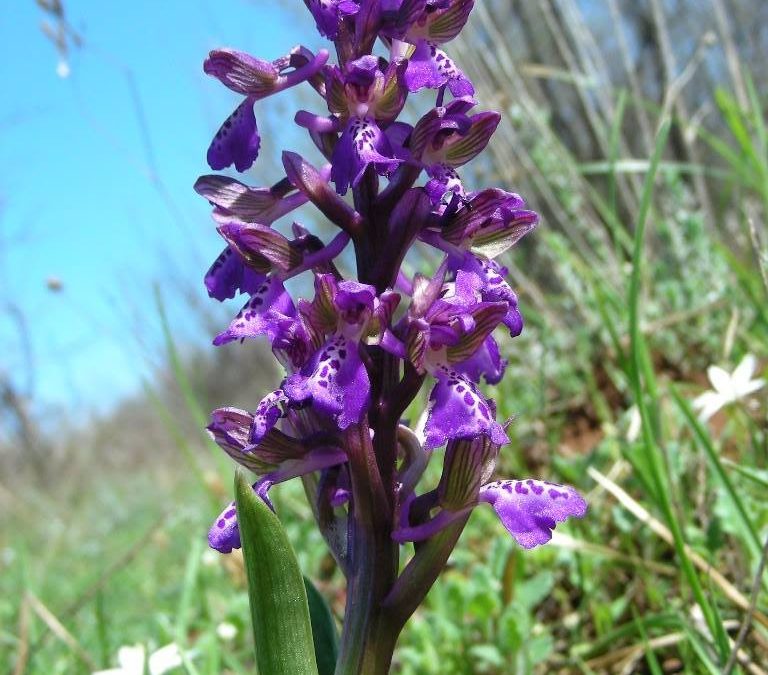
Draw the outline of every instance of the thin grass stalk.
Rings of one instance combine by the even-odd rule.
[[[647,464],[659,504],[672,534],[676,551],[686,578],[696,601],[701,609],[708,627],[715,641],[722,660],[727,658],[729,651],[727,637],[715,610],[709,602],[696,572],[687,554],[681,526],[674,512],[659,453],[652,421],[646,405],[643,376],[646,369],[643,364],[644,342],[639,323],[639,303],[642,255],[646,222],[650,211],[654,180],[669,131],[670,123],[664,119],[657,134],[656,145],[644,186],[635,232],[635,247],[628,301],[630,314],[631,358],[630,378],[641,418],[642,437],[647,451]]]

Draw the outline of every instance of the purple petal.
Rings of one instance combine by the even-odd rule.
[[[470,327],[463,329],[462,333],[456,343],[447,347],[446,352],[447,362],[451,364],[459,363],[467,360],[479,350],[495,328],[502,322],[507,312],[507,305],[503,302],[477,302],[470,312],[472,323]]]
[[[333,303],[343,321],[349,324],[359,324],[367,322],[373,312],[376,299],[376,291],[373,286],[353,280],[339,282],[337,291],[333,299]]]
[[[425,449],[440,447],[452,438],[471,438],[484,433],[498,446],[510,442],[502,426],[495,421],[495,413],[491,403],[482,396],[471,381],[454,370],[442,368],[436,373],[437,381],[430,395],[430,404],[429,413],[425,428],[426,439]]]
[[[307,201],[301,192],[281,198],[270,188],[252,188],[231,177],[213,174],[200,177],[195,184],[194,189],[216,207],[215,214],[221,220],[223,215],[233,216],[246,223],[259,223],[267,226]]]
[[[483,501],[492,505],[505,527],[519,544],[525,548],[530,549],[549,541],[556,524],[564,521],[570,517],[582,518],[587,510],[587,503],[574,488],[532,479],[524,480],[505,480],[492,482],[482,487],[479,496],[479,501]]]
[[[382,0],[382,8],[385,19],[385,25],[381,32],[391,38],[402,39],[408,31],[424,13],[426,4],[426,0]]]
[[[293,403],[300,403],[310,399],[316,411],[332,418],[340,429],[345,429],[352,424],[360,422],[365,414],[370,400],[370,384],[367,372],[359,354],[357,342],[339,335],[332,338],[313,356],[300,373],[288,377],[283,385],[284,392]]]
[[[408,93],[408,89],[405,82],[405,72],[408,65],[404,62],[391,62],[382,75],[383,84],[376,87],[375,95],[369,98],[370,105],[369,114],[384,126],[394,121],[403,109]]]
[[[512,337],[517,337],[523,330],[523,319],[518,307],[518,299],[516,294],[505,279],[507,269],[499,265],[495,261],[476,256],[471,253],[466,253],[463,260],[460,264],[460,271],[476,274],[482,281],[481,294],[484,301],[505,302],[508,308],[503,322],[509,330]]]
[[[434,11],[427,15],[426,36],[435,43],[442,44],[455,38],[463,28],[474,5],[474,0],[434,0],[428,3]]]
[[[216,259],[206,274],[204,280],[209,296],[221,301],[234,297],[236,293],[253,293],[266,281],[266,275],[256,271],[247,266],[242,258],[228,246]]]
[[[519,208],[524,205],[524,201],[519,195],[496,188],[488,188],[472,195],[470,202],[463,202],[460,208],[449,215],[444,216],[443,237],[449,242],[459,245],[468,240],[487,222],[495,217],[499,217],[503,209],[512,208]]]
[[[209,147],[207,155],[207,160],[210,167],[215,170],[220,170],[234,164],[237,171],[242,172],[250,168],[258,155],[260,144],[260,138],[253,109],[253,102],[252,98],[246,98],[221,126]]]
[[[489,111],[472,116],[470,128],[465,134],[455,134],[448,138],[442,149],[442,153],[445,158],[446,163],[454,167],[461,166],[470,161],[484,150],[502,118],[498,112]]]
[[[249,438],[251,426],[253,422],[253,415],[243,410],[231,407],[215,409],[211,414],[211,422],[206,428],[210,435],[217,444],[225,449],[229,448],[235,451],[243,451],[250,443]]]
[[[250,426],[248,440],[250,444],[258,444],[263,440],[269,431],[273,429],[278,420],[284,416],[283,404],[289,401],[282,389],[278,389],[266,395],[260,402],[252,418],[252,425]]]
[[[333,508],[337,508],[342,506],[350,501],[351,497],[351,492],[349,489],[337,487],[334,491],[330,499],[330,504]]]
[[[340,22],[345,16],[349,16],[355,14],[358,8],[357,4],[351,0],[307,0],[308,7],[314,18],[318,29],[322,36],[332,40],[337,38]]]
[[[270,276],[258,287],[249,300],[232,322],[227,330],[221,333],[214,339],[213,343],[218,346],[241,338],[252,338],[266,334],[272,344],[283,334],[283,321],[292,319],[295,315],[295,307],[291,298],[278,277]]]
[[[245,53],[229,49],[220,49],[212,51],[204,64],[204,72],[217,78],[226,86],[234,91],[248,96],[252,101],[260,99],[308,80],[320,71],[328,59],[328,52],[324,49],[315,54],[301,46],[297,46],[289,54],[270,62],[257,59]]]
[[[369,117],[352,117],[337,143],[332,156],[331,180],[335,183],[337,192],[344,195],[350,185],[356,186],[362,178],[367,167],[372,163],[380,175],[384,175],[394,170],[402,160],[394,158],[389,141],[373,119]]]
[[[454,365],[455,369],[473,381],[479,383],[483,376],[487,384],[492,385],[498,384],[503,377],[507,364],[507,360],[501,358],[498,345],[494,338],[489,335],[484,341],[481,346],[471,357],[460,363]]]
[[[240,255],[246,261],[263,261],[268,269],[274,269],[284,272],[288,272],[302,263],[303,253],[300,246],[290,241],[277,231],[266,225],[255,223],[245,223],[235,220],[228,220],[222,222],[217,229],[222,236]]]
[[[346,231],[358,228],[363,218],[335,192],[321,173],[298,154],[285,151],[282,156],[283,164],[289,181],[302,193],[330,220]]]
[[[524,236],[533,230],[537,225],[539,218],[538,214],[530,210],[502,207],[497,214],[484,223],[473,235],[471,239],[471,246],[472,250],[488,258],[494,258],[504,253],[513,246]]]
[[[462,196],[466,194],[463,184],[458,174],[454,168],[446,164],[437,164],[428,167],[427,172],[431,179],[425,186],[425,190],[429,196],[433,205],[436,205],[442,201],[444,196],[449,192]]]
[[[452,95],[457,98],[474,95],[474,87],[470,81],[447,54],[434,43],[421,40],[417,45],[415,50],[409,59],[405,75],[405,82],[409,92],[416,92],[425,87],[434,89],[447,85]]]
[[[334,300],[338,291],[338,282],[333,274],[315,274],[314,286],[315,294],[311,302],[303,299],[299,301],[299,309],[308,326],[317,334],[324,335],[335,331],[339,321],[338,311],[334,304]]]
[[[463,135],[467,133],[471,127],[471,120],[467,113],[475,104],[474,98],[468,97],[451,100],[446,106],[431,108],[418,122],[414,128],[410,145],[415,157],[422,160],[425,154],[441,148],[449,138],[456,134]],[[427,164],[434,162],[425,160]]]
[[[222,553],[230,553],[233,549],[241,547],[241,543],[239,529],[237,521],[235,503],[231,502],[222,512],[209,529],[208,540],[210,547]]]
[[[218,49],[210,52],[209,56],[204,63],[204,71],[216,78],[233,91],[245,95],[261,98],[272,92],[279,77],[279,71],[273,63],[255,58],[245,53],[229,49]]]

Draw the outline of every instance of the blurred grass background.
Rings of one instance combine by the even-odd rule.
[[[586,494],[591,510],[585,519],[559,529],[552,544],[528,553],[516,548],[489,509],[477,509],[446,571],[400,639],[395,673],[768,673],[768,575],[764,567],[768,514],[768,434],[766,389],[730,405],[702,424],[690,405],[708,387],[706,367],[717,363],[730,372],[747,352],[757,356],[758,378],[768,364],[768,289],[766,229],[768,210],[768,133],[765,126],[768,5],[758,0],[604,2],[479,0],[462,37],[449,50],[474,81],[481,106],[502,110],[504,117],[485,159],[470,167],[466,177],[473,185],[498,184],[521,193],[543,217],[540,228],[505,258],[528,324],[521,338],[501,344],[511,367],[495,392],[500,416],[516,416],[498,472],[573,483]],[[241,558],[206,552],[205,531],[231,492],[232,469],[201,434],[209,409],[226,403],[250,408],[277,377],[263,348],[256,344],[216,350],[175,342],[168,329],[156,372],[141,395],[122,403],[113,414],[53,435],[41,430],[10,375],[3,380],[0,500],[0,666],[10,673],[84,673],[115,666],[118,648],[141,642],[151,651],[174,641],[187,656],[178,673],[254,672]],[[314,579],[339,618],[343,607],[343,579],[326,553],[298,484],[286,484],[272,492],[306,574]],[[164,303],[188,302],[210,335],[227,319],[204,300],[202,287],[182,284],[146,300],[150,320],[165,327]]]

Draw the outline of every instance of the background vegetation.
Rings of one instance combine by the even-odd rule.
[[[585,519],[558,530],[552,545],[524,553],[506,536],[490,509],[477,509],[445,573],[404,633],[396,658],[396,672],[411,674],[528,673],[765,673],[768,660],[768,574],[766,570],[768,455],[767,389],[727,405],[706,423],[698,420],[690,402],[709,387],[707,367],[716,363],[730,372],[748,352],[757,357],[757,378],[768,364],[768,248],[768,132],[765,125],[768,5],[758,0],[666,1],[482,0],[453,54],[476,82],[479,101],[505,113],[487,161],[474,167],[472,181],[510,186],[543,214],[542,226],[507,258],[528,324],[522,337],[502,345],[511,367],[495,394],[502,416],[516,416],[498,474],[539,476],[574,484],[586,494],[591,510]],[[12,673],[84,673],[115,665],[118,647],[141,642],[151,651],[173,641],[181,647],[187,673],[254,672],[241,558],[206,552],[205,528],[231,493],[232,470],[201,434],[209,408],[225,403],[251,407],[274,377],[258,345],[216,350],[175,343],[166,329],[162,360],[144,394],[121,405],[111,416],[52,435],[39,430],[19,377],[0,373],[0,406],[3,418],[0,494],[0,665]],[[272,492],[306,574],[316,580],[338,617],[343,607],[343,583],[315,530],[299,485],[288,484]],[[225,319],[203,300],[202,289],[183,287],[165,302],[189,302],[210,334]],[[156,296],[151,320],[165,326],[162,298]]]

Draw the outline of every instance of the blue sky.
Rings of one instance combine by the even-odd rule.
[[[151,294],[152,282],[164,284],[173,302],[172,313],[180,342],[200,342],[209,338],[197,322],[185,320],[178,293],[169,288],[180,280],[196,283],[221,246],[210,221],[208,205],[191,190],[195,177],[208,171],[204,157],[209,139],[237,102],[236,96],[202,73],[202,61],[211,47],[230,46],[273,59],[306,39],[316,42],[311,18],[298,2],[288,10],[275,1],[135,0],[129,3],[96,3],[85,0],[65,0],[68,21],[83,36],[83,46],[70,52],[70,77],[57,76],[57,51],[39,27],[44,16],[33,0],[15,2],[12,31],[6,21],[0,48],[4,92],[0,102],[0,367],[23,384],[27,367],[17,325],[8,311],[9,302],[24,312],[30,338],[36,401],[63,409],[103,410],[139,387],[152,350],[141,345],[156,341],[158,321]],[[245,179],[255,184],[271,183],[272,175],[259,176],[259,170]],[[63,291],[52,294],[45,285],[51,277],[61,280]],[[200,302],[204,297],[203,284],[198,284]]]

